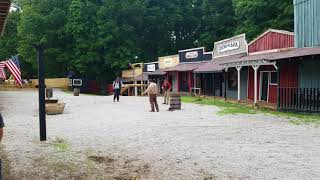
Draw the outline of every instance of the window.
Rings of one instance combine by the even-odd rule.
[[[271,76],[270,80],[270,84],[274,85],[278,85],[277,84],[278,75],[277,72],[271,72],[270,75],[271,73],[270,77]]]

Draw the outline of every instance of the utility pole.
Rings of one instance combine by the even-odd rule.
[[[44,56],[44,46],[40,44],[36,45],[34,45],[34,46],[37,51],[38,69],[38,83],[39,101],[39,111],[40,137],[40,141],[46,141],[46,123],[45,104],[45,75]]]

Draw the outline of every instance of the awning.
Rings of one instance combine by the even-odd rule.
[[[311,48],[297,48],[281,49],[274,51],[276,52],[258,53],[250,54],[247,56],[245,56],[230,62],[226,62],[220,63],[223,67],[227,68],[228,67],[247,66],[256,65],[275,65],[276,61],[283,60],[291,58],[306,57],[304,56],[320,55],[320,47],[313,47]]]
[[[240,54],[236,55],[228,56],[223,57],[215,58],[212,60],[202,65],[193,72],[196,73],[207,73],[222,72],[224,68],[224,67],[220,65],[222,63],[231,62],[236,60],[244,56],[244,54]]]
[[[150,72],[149,75],[152,76],[162,76],[166,74],[167,73],[160,69],[157,70],[153,72]]]
[[[6,22],[9,11],[11,4],[10,0],[1,0],[0,5],[0,35],[2,35],[4,31],[6,24]]]
[[[147,81],[148,79],[148,75],[151,74],[147,72],[143,72],[142,74],[134,78],[134,81],[143,81],[141,80]]]
[[[196,62],[194,63],[181,63],[174,67],[166,69],[167,70],[162,70],[165,72],[171,72],[175,71],[180,72],[193,71],[201,66],[206,63],[208,62]]]

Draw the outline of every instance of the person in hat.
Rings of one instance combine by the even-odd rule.
[[[1,142],[3,135],[3,131],[4,123],[1,113],[0,114],[0,142]]]
[[[114,96],[113,102],[115,102],[116,98],[118,103],[119,102],[121,89],[123,85],[123,84],[119,77],[118,76],[114,82],[113,81]]]
[[[159,111],[159,107],[157,101],[157,96],[159,91],[158,89],[158,85],[156,84],[154,80],[150,80],[150,83],[146,91],[141,94],[143,95],[148,94],[149,96],[149,100],[151,107],[151,111],[149,112],[155,112],[155,108],[158,113]]]
[[[164,92],[164,103],[162,104],[167,104],[168,106],[170,96],[170,92],[172,88],[171,84],[170,83],[167,79],[165,79],[163,84],[162,85],[162,89]]]

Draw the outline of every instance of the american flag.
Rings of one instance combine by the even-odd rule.
[[[6,79],[6,75],[4,70],[5,64],[5,62],[0,62],[0,79],[4,79],[5,80]]]
[[[11,73],[13,75],[15,82],[21,86],[22,86],[21,73],[20,69],[20,65],[18,57],[19,56],[15,56],[12,58],[7,61],[6,61],[5,65]]]

